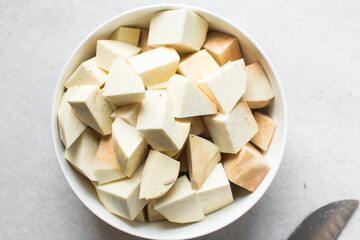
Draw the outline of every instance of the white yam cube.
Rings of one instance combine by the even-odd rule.
[[[151,15],[151,19],[149,33],[148,43],[150,46],[157,47],[162,45],[166,45],[170,46],[174,48],[179,52],[192,52],[200,50],[205,40],[208,28],[208,22],[196,14],[188,10],[184,9],[179,9],[177,10],[173,10],[157,12]]]
[[[237,153],[258,131],[258,127],[256,122],[253,116],[251,111],[244,100],[240,100],[233,110],[229,115],[225,115],[221,113],[215,115],[209,116],[204,117],[207,126],[213,139],[215,144],[220,147],[220,152],[227,153]]]
[[[148,45],[148,40],[149,30],[147,29],[142,28],[141,30],[140,37],[138,45],[141,49],[140,53],[142,53],[153,49],[154,48]]]
[[[102,95],[108,100],[118,106],[126,105],[138,102],[141,102],[145,95],[145,88],[141,79],[123,58],[119,57],[114,61],[112,65],[105,85],[104,90]]]
[[[118,117],[122,119],[131,125],[135,127],[136,127],[137,119],[141,103],[135,103],[133,104],[132,104],[120,107],[114,111],[111,115],[111,116],[113,119],[114,120]]]
[[[154,209],[153,201],[151,200],[150,200],[147,205],[146,208],[147,210],[147,214],[149,222],[153,222],[164,221],[167,219]]]
[[[180,154],[180,152],[183,148],[189,134],[191,125],[190,121],[184,120],[180,119],[182,120],[177,119],[179,120],[176,120],[177,136],[177,140],[176,144],[177,148],[175,151],[167,151],[163,153],[165,154],[176,159]]]
[[[112,35],[110,38],[110,40],[114,40],[124,42],[137,46],[139,41],[140,33],[141,30],[136,28],[123,27],[119,27]]]
[[[93,129],[87,128],[73,144],[67,149],[65,149],[65,157],[70,164],[78,171],[88,178],[91,181],[97,181],[94,173],[94,169],[96,158],[97,150],[99,146],[99,136]]]
[[[192,188],[197,190],[201,187],[216,165],[220,161],[221,157],[219,147],[207,140],[203,138],[199,137],[195,135],[189,135],[189,138],[186,151],[187,159],[187,163],[190,175],[191,183]]]
[[[199,135],[205,131],[205,128],[203,123],[201,117],[191,117],[187,118],[182,118],[191,122],[190,134],[197,135]]]
[[[86,128],[86,124],[85,124],[76,116],[68,102],[68,100],[71,96],[79,87],[74,87],[67,90],[64,94],[61,101],[59,106],[57,115],[58,119],[59,133],[61,139],[66,148],[69,148],[73,143],[80,135]]]
[[[111,133],[111,127],[112,121],[111,116],[112,110],[107,101],[101,96],[101,92],[98,86],[92,85],[82,85],[72,94],[68,101],[74,111],[81,121],[94,129],[98,132],[103,135],[107,135]]]
[[[203,92],[211,101],[215,103],[219,111],[225,114],[229,114],[232,110],[238,101],[242,96],[245,92],[246,88],[246,82],[247,80],[244,61],[242,59],[236,61],[227,63],[216,71],[197,82],[198,85]]]
[[[223,167],[221,163],[218,163],[215,167],[202,186],[197,191],[199,198],[204,214],[207,214],[220,209],[230,204],[234,201],[231,189],[230,184],[227,178]]]
[[[177,69],[180,58],[177,52],[172,48],[160,47],[132,57],[127,60],[128,62],[138,75],[142,78],[143,82],[146,87],[169,80],[170,77],[174,75]]]
[[[65,83],[64,86],[67,88],[69,88],[82,85],[98,85],[100,88],[105,82],[108,74],[96,65],[96,58],[92,58],[82,63],[69,78]]]
[[[136,170],[142,162],[146,157],[148,150],[147,144],[145,140],[139,133],[136,128],[127,123],[120,118],[116,118],[116,119],[112,125],[112,129],[113,133],[112,135],[113,145],[117,160],[118,161],[123,172],[126,176],[131,177]]]
[[[153,200],[155,210],[157,211],[167,219],[171,222],[182,223],[197,222],[205,219],[199,199],[195,190],[192,189],[189,181],[186,176],[181,176],[183,177],[178,178],[173,186],[166,195],[160,198]]]
[[[174,184],[178,176],[179,172],[180,164],[178,161],[171,158],[159,152],[154,150],[150,150],[149,154],[146,160],[142,176],[141,183],[140,194],[140,198],[151,199],[158,198],[164,196]]]
[[[143,165],[138,168],[138,169],[133,175],[132,177],[119,180],[102,185],[96,186],[97,193],[101,202],[107,210],[114,214],[125,218],[130,220],[134,220],[134,219],[145,206],[149,200],[141,199],[139,197],[140,187]]]
[[[257,123],[259,130],[257,134],[250,141],[261,149],[265,151],[267,151],[272,140],[276,127],[276,122],[273,120],[268,116],[264,114],[259,112],[254,112],[254,117]]]
[[[112,139],[112,135],[102,136],[99,147],[97,151],[94,169],[94,173],[98,183],[100,185],[105,183],[120,179],[127,177],[122,171],[116,157],[113,146]]]
[[[96,62],[97,66],[109,72],[113,61],[119,57],[126,59],[135,55],[139,53],[141,49],[129,43],[112,40],[100,40],[97,42],[96,57]]]
[[[178,118],[190,117],[197,116],[213,114],[217,112],[215,104],[211,102],[201,90],[189,79],[180,75],[176,74],[169,80],[168,89],[168,93],[174,112],[174,116]]]

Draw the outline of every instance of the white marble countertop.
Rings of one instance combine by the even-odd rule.
[[[200,6],[225,16],[245,29],[262,47],[272,60],[283,83],[288,102],[289,124],[288,141],[283,163],[273,184],[256,206],[243,217],[232,224],[201,239],[285,239],[307,214],[326,203],[341,199],[360,198],[360,28],[360,2],[356,0],[340,1],[331,0],[315,1],[310,0],[298,1],[277,0],[269,1],[232,0],[194,1],[107,0],[97,1],[24,1],[0,1],[0,86],[2,90],[0,97],[1,123],[0,146],[0,239],[135,239],[113,228],[100,220],[82,204],[69,187],[62,174],[54,155],[50,133],[50,111],[52,97],[57,79],[64,64],[72,51],[87,34],[104,21],[126,10],[150,4],[175,2]],[[358,209],[339,239],[358,239],[360,235],[360,212]]]

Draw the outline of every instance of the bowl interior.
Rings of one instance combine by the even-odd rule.
[[[269,61],[250,38],[245,35],[243,31],[225,19],[215,14],[202,9],[188,6],[174,5],[157,5],[137,9],[124,13],[110,20],[99,27],[86,38],[72,54],[65,66],[58,82],[53,102],[52,115],[52,129],[55,151],[61,168],[64,175],[74,192],[87,207],[95,214],[103,220],[113,226],[121,230],[134,235],[146,238],[159,239],[185,239],[200,236],[217,230],[229,224],[247,212],[261,197],[265,192],[271,183],[277,171],[281,161],[285,145],[287,124],[286,119],[285,104],[279,80],[277,79]],[[277,128],[270,147],[265,156],[271,165],[271,169],[261,184],[254,193],[250,193],[236,186],[232,187],[235,200],[234,203],[220,210],[207,215],[205,220],[201,222],[190,224],[178,224],[166,222],[150,223],[140,223],[132,222],[109,213],[101,204],[91,183],[68,164],[64,157],[64,148],[59,137],[57,121],[57,111],[64,89],[63,85],[67,79],[80,64],[82,62],[94,56],[96,48],[96,41],[102,39],[106,39],[120,26],[149,27],[151,13],[161,10],[178,8],[187,8],[197,13],[208,21],[211,30],[216,30],[231,34],[235,36],[239,39],[246,64],[259,61],[265,70],[274,91],[275,99],[271,105],[265,110],[277,123]]]

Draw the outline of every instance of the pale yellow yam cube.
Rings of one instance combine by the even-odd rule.
[[[104,84],[107,78],[107,73],[96,65],[96,58],[94,57],[82,63],[69,78],[65,83],[64,86],[67,88],[69,88],[82,85],[97,85],[100,87]]]
[[[180,61],[178,69],[178,72],[196,83],[199,80],[220,68],[216,61],[213,58],[207,51],[208,50],[203,49],[191,55],[186,57]]]
[[[190,133],[191,134],[195,135],[199,135],[205,131],[205,128],[201,119],[201,117],[190,117],[186,118],[183,118],[183,119],[191,122]]]
[[[171,222],[182,223],[198,222],[205,219],[199,199],[195,190],[192,189],[189,181],[186,176],[181,176],[183,177],[178,178],[173,186],[166,195],[160,198],[153,200],[154,205],[154,209],[162,215]]]
[[[244,93],[243,98],[247,103],[251,109],[256,109],[263,108],[269,105],[273,98],[274,98],[274,94],[271,86],[265,72],[260,64],[257,62],[246,66],[247,78],[247,85],[245,95]]]
[[[168,93],[174,112],[174,116],[177,118],[181,118],[197,116],[215,114],[217,112],[215,104],[210,101],[206,96],[196,85],[196,84],[189,79],[179,74],[175,74],[174,76],[170,78],[168,86]]]
[[[209,130],[206,124],[206,120],[205,122],[204,117],[201,117],[202,122],[205,130],[204,131],[204,132],[200,134],[201,137],[210,138],[211,138],[211,135]]]
[[[172,10],[157,12],[152,14],[151,18],[148,41],[148,46],[157,47],[164,45],[171,46],[181,53],[199,51],[205,40],[208,28],[208,24],[206,20],[191,11],[184,9],[179,9],[177,10]]]
[[[178,149],[177,142],[178,137],[177,134],[177,129],[170,103],[168,99],[168,94],[166,90],[147,90],[145,96],[145,97],[141,104],[138,117],[137,124],[137,128],[141,133],[154,150],[162,151],[175,151]]]
[[[98,132],[103,135],[107,135],[111,133],[111,127],[112,121],[111,116],[112,110],[110,106],[106,100],[102,97],[101,92],[98,86],[92,85],[82,85],[72,94],[68,101],[74,111],[80,120]]]
[[[236,154],[224,154],[223,163],[224,168],[228,179],[232,182],[246,189],[253,193],[266,175],[270,168],[270,165],[260,152],[253,146],[249,142]]]
[[[69,148],[65,149],[65,158],[74,168],[85,176],[91,181],[97,181],[96,177],[94,173],[94,169],[97,150],[99,146],[99,136],[93,129],[87,128],[77,139]]]
[[[186,120],[181,119],[177,119],[176,121],[177,135],[177,143],[176,141],[177,149],[174,151],[167,151],[163,153],[175,159],[180,155],[180,153],[184,146],[190,131],[191,126],[191,122]]]
[[[96,57],[96,62],[97,66],[109,72],[113,61],[119,57],[122,57],[123,59],[127,59],[139,53],[141,49],[129,43],[112,40],[100,40],[97,42]]]
[[[197,190],[201,187],[216,165],[220,161],[221,157],[220,150],[218,146],[207,140],[198,136],[194,135],[189,135],[189,138],[186,151],[187,159],[187,163],[190,175],[191,183],[192,188]]]
[[[140,54],[127,59],[128,62],[138,75],[142,78],[143,82],[146,87],[169,80],[170,77],[174,75],[178,67],[179,62],[180,58],[177,52],[172,48],[164,47],[160,47]]]
[[[148,90],[163,90],[167,89],[168,83],[168,81],[164,81],[166,82],[162,82],[148,86],[145,88]]]
[[[59,106],[57,115],[60,139],[61,139],[66,148],[69,148],[74,142],[81,134],[86,128],[86,124],[85,124],[76,116],[68,102],[68,100],[71,96],[79,87],[74,87],[69,89],[64,93]]]
[[[230,185],[223,167],[221,163],[218,163],[215,167],[202,186],[197,191],[199,198],[204,214],[208,214],[215,211],[220,209],[230,204],[234,201]]]
[[[154,209],[153,201],[151,199],[146,206],[147,211],[148,221],[151,222],[165,221],[167,219],[163,216],[158,212]]]
[[[143,211],[142,209],[136,217],[135,217],[133,221],[138,222],[140,222],[145,223],[146,221],[145,207],[144,209],[143,207]]]
[[[123,27],[119,27],[112,35],[110,38],[110,40],[114,40],[124,42],[137,46],[139,41],[140,33],[141,30],[136,28]]]
[[[142,171],[143,169],[143,165],[136,170],[132,177],[119,180],[102,185],[96,186],[97,193],[101,202],[107,210],[114,214],[125,218],[132,221],[140,213],[148,202],[148,200],[142,199],[139,198]]]
[[[254,112],[254,117],[257,123],[259,130],[257,134],[250,141],[261,149],[265,151],[267,151],[269,147],[276,128],[276,122],[268,116],[264,114],[259,112]]]
[[[153,49],[154,48],[148,45],[148,40],[149,30],[147,29],[142,28],[141,30],[140,37],[138,45],[141,49],[140,53],[142,53]]]
[[[122,119],[134,127],[136,127],[137,119],[141,103],[136,103],[132,104],[120,107],[115,111],[111,114],[111,116],[113,119],[114,120],[118,117]]]
[[[154,150],[150,150],[149,154],[146,160],[142,176],[141,183],[140,194],[140,198],[153,199],[161,197],[165,195],[173,185],[178,177],[180,165],[178,161],[171,158],[166,155]]]
[[[258,127],[256,122],[251,111],[244,100],[240,100],[233,110],[229,115],[225,115],[221,113],[215,115],[209,116],[204,117],[207,126],[209,130],[213,140],[216,145],[220,147],[220,152],[227,153],[237,153],[258,131]]]
[[[102,136],[99,147],[97,151],[94,169],[94,173],[99,185],[109,182],[127,177],[122,171],[116,157],[113,146],[112,139],[112,135]]]
[[[205,43],[204,42],[203,48],[209,51],[209,52],[217,62],[220,66],[224,66],[227,62],[231,61],[235,61],[242,58],[239,42],[237,38],[228,34],[220,32],[210,32],[207,36]]]
[[[202,91],[211,101],[215,103],[219,111],[225,114],[229,114],[232,110],[238,101],[243,95],[245,93],[247,80],[244,61],[241,59],[236,61],[227,63],[216,71],[197,82],[198,85]]]
[[[180,172],[189,172],[188,167],[187,160],[186,147],[181,153],[177,159],[180,163]]]
[[[145,140],[139,133],[136,128],[132,126],[120,118],[116,118],[112,125],[112,135],[113,145],[117,160],[120,165],[120,167],[123,172],[127,177],[131,177],[136,170],[146,157],[148,152],[148,148],[147,144]]]
[[[134,71],[124,59],[119,57],[115,59],[111,67],[104,89],[102,96],[111,102],[118,106],[122,106],[138,102],[141,102],[145,95],[145,88],[143,84],[142,80]]]

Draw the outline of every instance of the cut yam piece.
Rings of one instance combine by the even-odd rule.
[[[201,117],[191,117],[187,118],[182,118],[191,122],[190,134],[197,135],[199,135],[205,131],[205,128],[202,122]]]
[[[138,215],[135,217],[133,221],[138,222],[139,222],[145,223],[146,222],[146,218],[145,207],[144,209],[140,211]]]
[[[123,27],[119,27],[112,35],[110,38],[110,40],[114,40],[124,42],[137,46],[138,44],[141,30],[136,28]]]
[[[184,149],[179,156],[177,160],[180,162],[180,172],[189,172],[188,167],[187,161],[187,157],[186,150]]]
[[[164,81],[166,82],[162,82],[152,85],[146,87],[147,90],[163,90],[167,89],[168,83],[168,81]]]
[[[167,151],[163,153],[165,154],[176,159],[180,154],[180,152],[183,148],[190,132],[191,122],[186,120],[179,119],[174,122],[176,122],[177,134],[177,145],[176,143],[177,149],[174,151]]]
[[[132,104],[120,107],[114,112],[110,115],[113,119],[114,120],[118,117],[122,119],[134,127],[136,127],[137,119],[141,103],[136,103]]]
[[[140,53],[146,52],[153,49],[153,47],[152,47],[147,44],[148,43],[148,39],[149,31],[150,30],[142,28],[141,30],[140,37],[138,45],[141,49]]]
[[[147,211],[147,214],[149,222],[153,222],[164,221],[166,220],[166,218],[160,214],[160,213],[155,210],[154,207],[152,200],[150,200],[147,205],[146,207]]]
[[[206,124],[206,120],[205,122],[204,117],[201,117],[202,122],[205,130],[204,131],[204,132],[199,135],[202,137],[207,138],[211,138],[211,135],[209,130]]]
[[[265,151],[267,151],[271,142],[276,128],[276,124],[274,120],[273,120],[268,116],[264,114],[259,112],[254,112],[254,117],[257,123],[259,130],[257,134],[250,141],[261,149]]]
[[[142,176],[141,183],[140,194],[140,198],[151,199],[158,198],[164,196],[174,184],[177,178],[179,173],[180,163],[177,161],[159,152],[154,150],[150,150],[149,154],[146,160]]]
[[[154,204],[154,209],[162,215],[171,222],[182,223],[197,222],[205,219],[199,199],[197,195],[196,191],[191,189],[191,185],[189,181],[186,176],[181,176],[183,177],[178,178],[173,186],[164,197],[152,200]]]
[[[266,175],[270,168],[270,166],[267,161],[259,151],[255,147],[248,143],[241,149],[239,153],[235,154],[224,154],[223,163],[224,168],[228,179],[232,182],[246,189],[253,193]]]
[[[199,137],[195,135],[189,135],[189,138],[187,146],[187,162],[189,170],[192,188],[197,190],[201,187],[216,165],[220,161],[221,157],[219,147],[207,140],[203,138]]]

